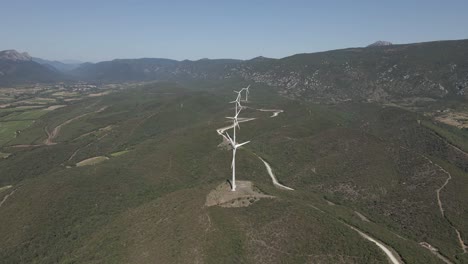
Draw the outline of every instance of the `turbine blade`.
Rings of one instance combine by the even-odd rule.
[[[235,144],[235,143],[226,131],[226,135],[230,142],[233,147]]]
[[[236,145],[235,148],[237,148],[250,142],[251,141],[246,141],[248,142],[244,142]]]

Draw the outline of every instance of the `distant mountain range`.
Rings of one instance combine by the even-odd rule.
[[[77,65],[85,63],[83,61],[72,59],[66,59],[58,61],[65,64],[77,64]]]
[[[33,59],[28,53],[20,53],[14,50],[7,50],[3,51],[0,51],[0,86],[5,86],[23,83],[48,82],[53,82],[64,79],[64,76],[54,68],[49,67],[36,62]]]
[[[53,70],[54,69],[64,73],[75,69],[80,66],[81,63],[77,62],[73,63],[65,63],[61,61],[54,61],[37,58],[36,59],[35,57],[31,59],[36,62],[49,67],[50,68],[51,66]]]
[[[119,59],[96,63],[88,63],[64,67],[59,63],[36,59],[28,59],[28,55],[23,53],[14,54],[10,51],[0,58],[1,62],[9,61],[10,65],[28,62],[31,66],[23,73],[19,67],[13,67],[17,82],[40,81],[58,79],[109,82],[164,80],[180,81],[185,80],[215,80],[238,79],[265,84],[279,88],[281,94],[289,97],[320,101],[335,101],[358,100],[385,101],[401,100],[411,98],[415,100],[431,100],[449,97],[463,97],[468,86],[468,40],[456,40],[397,45],[382,41],[374,43],[365,48],[353,48],[306,54],[299,54],[280,59],[274,59],[259,57],[249,60],[218,59],[214,60],[204,59],[196,61],[147,58],[139,59]],[[0,85],[10,73],[0,67]],[[31,75],[32,67],[45,74]],[[34,60],[42,64],[33,64]]]

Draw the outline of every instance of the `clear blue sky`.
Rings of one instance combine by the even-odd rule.
[[[363,1],[297,1],[215,0],[169,1],[73,0],[5,0],[0,3],[0,50],[15,49],[28,52],[33,56],[49,59],[77,59],[87,61],[97,61],[118,58],[159,57],[177,59],[224,58],[248,59],[259,55],[278,58],[293,54],[367,45],[377,40],[386,40],[396,43],[406,43],[439,40],[468,38],[468,0],[444,1],[423,0]]]

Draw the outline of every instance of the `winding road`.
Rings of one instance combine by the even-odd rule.
[[[436,190],[436,194],[439,210],[443,218],[445,218],[457,235],[457,239],[464,254],[467,253],[468,246],[467,245],[463,240],[460,232],[445,215],[445,211],[440,197],[440,193],[446,186],[452,178],[451,174],[446,170],[443,168],[438,164],[433,162],[427,157],[423,155],[420,155],[425,159],[431,164],[435,166],[441,171],[447,175],[447,177],[442,186],[437,189]]]
[[[21,148],[34,147],[47,146],[54,145],[58,143],[53,141],[59,134],[62,127],[78,119],[90,114],[97,113],[104,111],[108,106],[104,106],[99,109],[95,111],[89,112],[75,117],[67,120],[62,123],[54,128],[50,133],[47,127],[48,126],[44,127],[44,132],[46,133],[47,137],[41,144],[26,144],[12,145],[8,147]]]
[[[271,118],[274,117],[278,116],[279,114],[284,112],[283,110],[277,109],[254,109],[256,110],[264,112],[272,112],[274,113],[270,116]]]
[[[348,225],[349,227],[357,232],[364,238],[372,242],[378,246],[385,254],[389,259],[391,263],[396,264],[400,264],[404,262],[400,261],[400,258],[395,255],[389,247],[376,240],[358,229],[352,226]]]
[[[390,247],[375,239],[370,236],[357,228],[351,225],[346,223],[340,219],[329,213],[328,213],[313,205],[308,205],[312,208],[319,211],[324,214],[328,215],[337,221],[341,223],[347,227],[355,231],[360,235],[367,240],[372,242],[378,246],[385,254],[388,258],[391,263],[394,264],[402,264],[404,263],[396,251]]]
[[[2,201],[0,201],[0,207],[6,202],[9,197],[15,193],[16,189],[12,191],[8,194],[3,197]]]
[[[272,170],[272,169],[268,162],[267,163],[264,159],[257,155],[257,156],[264,164],[267,170],[267,171],[271,178],[274,185],[279,188],[282,189],[290,190],[294,190],[295,189],[286,186],[278,182],[278,181]]]
[[[221,136],[227,140],[228,140],[226,136],[224,134],[225,131],[234,127],[234,123],[233,125],[231,125],[217,129],[216,132]],[[251,121],[257,119],[255,118],[238,118],[238,123],[241,123]]]
[[[443,184],[436,190],[436,197],[440,213],[443,218],[447,221],[450,226],[455,232],[457,236],[457,240],[464,254],[468,253],[468,246],[463,240],[460,232],[452,223],[446,216],[442,201],[440,197],[441,192],[448,184],[452,178],[452,175],[446,170],[438,164],[434,162],[426,156],[411,150],[405,147],[401,146],[399,147],[407,151],[413,152],[427,161],[432,165],[437,167],[441,171],[447,175],[447,177]],[[426,242],[422,242],[419,244],[428,249],[433,253],[436,252],[438,253],[438,249],[434,247]],[[435,251],[431,249],[437,250]]]
[[[104,106],[99,109],[95,111],[86,113],[67,120],[54,128],[50,133],[47,128],[46,126],[44,129],[47,135],[47,139],[46,140],[45,139],[43,144],[46,145],[53,145],[58,143],[52,141],[59,135],[59,134],[62,127],[74,121],[90,114],[97,113],[104,111],[107,107],[108,106]]]
[[[433,254],[441,260],[447,264],[453,264],[453,262],[452,262],[444,256],[439,253],[439,250],[428,243],[426,242],[420,242],[419,244],[423,247],[427,249]]]

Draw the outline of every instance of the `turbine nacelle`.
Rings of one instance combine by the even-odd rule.
[[[244,143],[239,143],[239,144],[234,141],[227,132],[226,134],[227,139],[228,138],[230,144],[233,148],[235,150],[240,147],[250,142],[251,141],[242,142]]]
[[[247,102],[248,100],[249,91],[250,85],[247,85],[249,86],[243,88],[239,91],[233,91],[239,94],[237,95],[241,95],[239,96],[242,97],[242,92],[245,91],[245,98],[243,101],[241,98],[241,101]]]
[[[248,85],[245,89],[246,93],[245,92],[246,97],[245,95],[245,101],[248,101],[248,98],[250,85]]]
[[[237,93],[236,101],[240,102],[242,94],[242,92],[244,89],[245,88],[241,89],[240,91],[235,91],[234,89],[234,93]]]
[[[234,117],[227,117],[225,118],[230,119],[234,121],[234,127],[237,126],[240,130],[240,126],[239,123],[237,119],[237,115]]]
[[[240,103],[241,99],[240,94],[239,94],[236,99],[236,100],[228,102],[231,103],[235,103],[239,106],[241,107]]]

